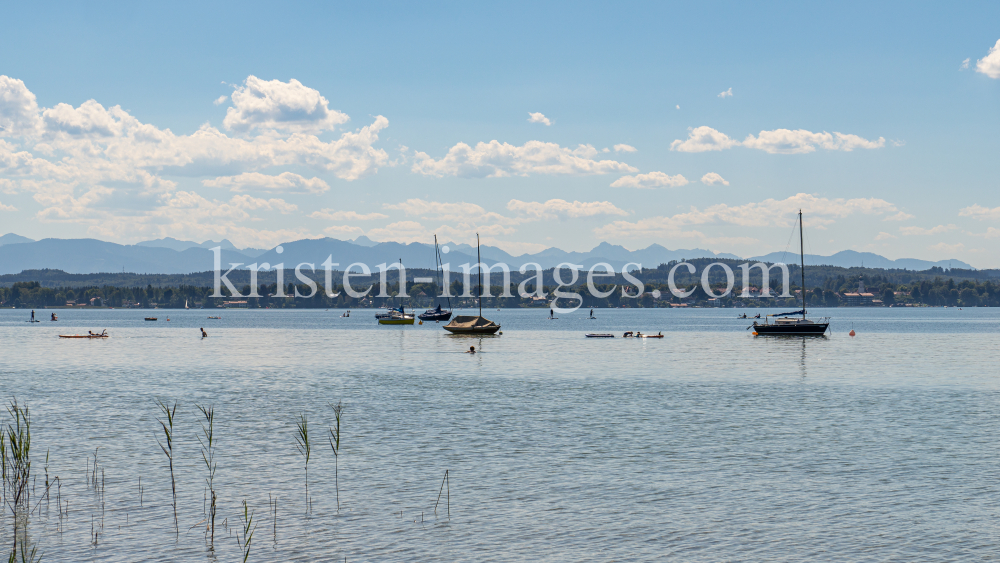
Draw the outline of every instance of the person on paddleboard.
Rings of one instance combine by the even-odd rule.
[[[35,321],[35,312],[33,309],[31,312],[31,320],[32,322]]]

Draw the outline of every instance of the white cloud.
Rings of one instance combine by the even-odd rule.
[[[537,112],[533,113],[529,112],[529,116],[528,123],[540,123],[548,126],[552,126],[552,121],[541,113]]]
[[[329,109],[327,100],[316,90],[305,86],[293,78],[288,83],[277,80],[265,81],[250,74],[242,86],[237,87],[232,95],[233,107],[229,108],[223,123],[226,128],[235,131],[248,131],[255,128],[304,133],[317,133],[331,129],[350,120],[347,115],[338,111]]]
[[[38,107],[36,97],[25,85],[23,81],[0,75],[0,137],[27,135],[33,134],[38,126]]]
[[[312,212],[308,217],[319,219],[334,221],[365,221],[381,219],[387,219],[388,215],[377,213],[361,214],[354,211],[336,211],[332,209],[324,209]]]
[[[212,179],[203,180],[202,184],[208,187],[225,188],[235,192],[253,190],[272,192],[299,193],[311,193],[318,194],[329,190],[329,185],[323,180],[316,177],[309,179],[294,173],[286,172],[276,175],[269,175],[256,172],[248,172],[235,176],[223,176]]]
[[[728,181],[723,178],[722,176],[717,173],[713,172],[709,172],[704,175],[700,180],[703,184],[708,185],[712,185],[719,184],[727,186],[730,185]]]
[[[619,152],[637,152],[636,148],[626,144],[617,144],[613,146],[614,151]],[[607,152],[607,149],[604,150]]]
[[[961,252],[965,249],[965,245],[962,243],[950,244],[942,242],[935,244],[928,247],[929,249],[938,251],[943,252],[956,253]]]
[[[693,153],[724,150],[740,144],[739,142],[716,130],[710,127],[703,126],[689,130],[689,138],[683,141],[679,140],[675,140],[671,143],[670,150],[682,152],[689,152]]]
[[[6,205],[1,202],[0,203],[0,211],[16,211],[17,209],[16,207],[8,205]]]
[[[900,211],[892,215],[886,216],[882,221],[901,221],[911,219],[915,216],[907,213]]]
[[[965,58],[962,62],[960,66],[960,70],[965,70],[969,68],[970,62],[970,58]]]
[[[680,104],[677,104],[677,109],[681,109],[681,108]]]
[[[382,206],[387,209],[403,211],[407,216],[415,216],[453,222],[461,221],[481,223],[494,222],[508,223],[513,220],[494,212],[487,212],[483,207],[476,204],[461,202],[452,203],[427,201],[415,198],[396,204],[386,204]]]
[[[964,208],[959,211],[959,215],[975,218],[975,219],[986,220],[1000,219],[1000,207],[993,208],[989,208],[974,204],[974,205]]]
[[[994,79],[1000,79],[1000,38],[989,51],[987,55],[983,58],[978,60],[976,64],[976,72],[982,73]]]
[[[616,221],[595,229],[597,236],[603,238],[621,237],[625,238],[665,236],[702,238],[706,236],[697,231],[684,231],[686,227],[697,225],[733,225],[745,227],[787,227],[794,222],[800,209],[804,212],[807,226],[820,227],[834,223],[838,219],[856,214],[881,215],[897,212],[895,205],[884,200],[872,198],[845,199],[841,198],[831,199],[804,193],[800,193],[782,200],[768,199],[761,202],[734,206],[723,204],[712,205],[702,210],[692,207],[689,212],[668,216],[654,217],[633,221]]]
[[[978,233],[966,232],[968,235],[982,238],[991,239],[1000,238],[1000,229],[993,227],[988,227],[986,233]]]
[[[432,238],[432,233],[419,222],[411,221],[398,221],[381,228],[370,229],[366,235],[373,240],[381,242],[386,241],[391,241],[408,243],[413,242],[425,242]]]
[[[930,228],[925,228],[914,226],[900,227],[900,233],[906,236],[923,235],[931,235],[942,234],[957,229],[956,225],[951,224],[949,225],[940,225]]]
[[[219,97],[213,101],[213,104],[218,106],[226,102],[229,98],[228,96],[221,96]]]
[[[646,188],[669,187],[679,187],[690,183],[685,177],[679,174],[672,176],[660,171],[656,171],[644,174],[638,174],[630,176],[624,176],[614,181],[610,187]]]
[[[364,235],[364,231],[359,227],[344,225],[334,226],[327,227],[322,231],[327,235],[336,238],[349,239]]]
[[[757,137],[749,135],[743,143],[745,147],[759,149],[772,154],[797,154],[813,152],[818,147],[828,150],[844,151],[849,152],[857,148],[872,149],[884,147],[885,139],[881,137],[875,141],[870,141],[856,135],[837,133],[815,133],[804,130],[777,129],[772,131],[761,131]]]
[[[893,239],[898,239],[898,237],[889,233],[885,232],[879,232],[875,239],[877,241]]]
[[[327,142],[312,133],[326,130],[348,118],[330,109],[319,93],[298,83],[263,82],[251,77],[237,92],[236,114],[229,112],[230,125],[244,133],[235,138],[207,124],[185,136],[140,121],[118,106],[107,107],[91,99],[76,107],[61,103],[42,109],[21,81],[0,75],[0,190],[30,193],[41,206],[37,219],[83,224],[93,236],[111,236],[129,241],[161,236],[230,238],[238,243],[254,245],[294,235],[303,238],[310,236],[304,229],[259,230],[240,223],[263,220],[257,215],[268,212],[292,213],[298,208],[281,200],[252,198],[221,201],[205,198],[192,191],[178,191],[177,180],[189,184],[207,175],[206,185],[238,190],[251,189],[291,193],[328,191],[326,181],[286,171],[290,167],[323,171],[345,180],[356,180],[390,164],[386,151],[374,147],[389,120],[378,115],[370,125],[344,133]],[[186,210],[189,202],[196,210]]]
[[[570,202],[560,199],[551,199],[545,202],[528,202],[512,199],[507,204],[507,209],[516,213],[535,219],[550,219],[562,216],[572,218],[590,217],[600,215],[613,215],[624,216],[629,214],[607,201],[584,202],[576,201]]]
[[[594,160],[599,151],[590,145],[580,145],[574,149],[564,148],[557,144],[538,141],[529,141],[520,147],[494,140],[488,143],[479,142],[474,149],[465,143],[458,143],[448,151],[447,155],[437,161],[424,152],[416,152],[412,172],[430,176],[456,176],[469,178],[502,177],[514,175],[525,176],[532,174],[556,174],[579,175],[602,174],[617,172],[635,172],[636,169],[624,163],[611,160]]]
[[[761,131],[757,136],[749,135],[742,143],[708,126],[702,126],[690,130],[688,140],[676,140],[671,143],[671,150],[682,152],[696,152],[718,151],[741,145],[748,148],[758,149],[773,154],[797,154],[814,152],[817,147],[824,149],[849,152],[857,148],[873,149],[885,146],[885,139],[881,137],[873,142],[853,134],[831,133],[826,132],[816,133],[805,130],[796,130],[780,129],[769,131]]]
[[[732,97],[733,95],[732,89],[731,87],[726,91],[721,92],[718,96],[720,98]]]

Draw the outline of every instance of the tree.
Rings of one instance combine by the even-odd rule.
[[[886,305],[890,305],[895,304],[895,298],[894,291],[890,288],[887,287],[883,293],[883,303]]]

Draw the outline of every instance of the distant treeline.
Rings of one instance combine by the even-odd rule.
[[[398,299],[398,272],[386,272],[386,297],[380,297],[379,275],[353,276],[350,282],[356,292],[370,291],[362,298],[351,297],[343,288],[343,272],[333,272],[330,298],[322,271],[307,276],[317,284],[315,293],[290,270],[284,272],[284,282],[279,292],[275,271],[258,273],[257,297],[244,297],[251,293],[249,271],[234,271],[227,276],[243,297],[236,297],[223,285],[223,298],[213,298],[214,272],[185,275],[69,274],[56,270],[38,270],[0,277],[0,307],[44,307],[65,306],[67,302],[108,307],[218,307],[225,301],[246,299],[248,307],[298,308],[360,308],[404,304],[419,308],[445,302],[437,282],[413,283],[413,277],[438,279],[434,270],[407,270],[406,299]],[[680,303],[692,305],[752,306],[757,305],[794,306],[799,298],[800,280],[798,267],[789,266],[790,288],[795,298],[749,299],[738,297],[743,286],[741,261],[729,260],[693,259],[694,273],[674,262],[629,273],[644,285],[643,295],[636,297],[639,287],[621,274],[594,278],[595,289],[608,296],[594,296],[587,288],[587,272],[581,272],[575,283],[560,290],[581,295],[582,307],[654,307]],[[884,304],[1000,306],[1000,272],[933,268],[925,271],[894,270],[806,266],[807,301],[813,305],[838,306],[846,303],[843,294],[856,291],[862,279],[868,292]],[[520,296],[521,291],[538,294],[536,272],[512,273],[505,298],[502,274],[494,269],[484,294],[484,305],[498,307],[547,306],[547,302]],[[713,262],[727,264],[734,273],[732,293],[720,300],[712,301],[701,285],[704,268]],[[467,293],[462,273],[451,272],[449,288],[454,306],[473,306],[478,276],[472,275]],[[550,300],[558,286],[554,274],[567,283],[573,278],[569,271],[554,272],[550,269],[541,273],[542,293]],[[713,267],[707,280],[716,296],[727,287],[724,269]],[[667,282],[670,270],[675,269],[674,283],[680,289],[694,291],[689,297],[680,299],[671,294]],[[770,271],[769,284],[775,295],[780,292],[781,273],[776,267]],[[749,284],[759,288],[763,281],[759,268],[750,270]],[[560,301],[561,306],[572,306],[580,301],[572,299]],[[296,293],[312,297],[281,297]],[[27,276],[35,279],[11,279]]]

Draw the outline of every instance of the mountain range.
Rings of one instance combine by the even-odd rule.
[[[182,274],[213,270],[214,255],[210,248],[221,247],[221,259],[224,271],[234,264],[268,263],[272,268],[279,264],[290,269],[303,262],[315,264],[318,270],[330,255],[341,270],[354,263],[364,263],[373,269],[379,264],[393,264],[401,260],[407,268],[434,268],[434,246],[422,243],[375,242],[364,236],[348,241],[329,238],[292,241],[270,249],[238,248],[228,240],[196,242],[165,238],[125,245],[92,239],[44,239],[38,241],[10,233],[0,237],[0,274],[10,274],[32,269],[59,269],[71,273],[127,272],[157,274]],[[507,263],[512,269],[533,261],[545,269],[567,262],[588,268],[603,261],[618,269],[629,263],[641,264],[645,267],[655,267],[662,263],[690,258],[744,259],[737,255],[701,249],[670,250],[658,244],[634,251],[604,242],[588,252],[569,252],[552,247],[537,253],[514,256],[495,246],[482,246],[483,262],[490,265],[500,262]],[[961,260],[931,261],[907,258],[892,260],[876,254],[842,251],[831,256],[805,255],[806,264],[846,267],[864,266],[874,268],[924,270],[932,267],[974,269]],[[444,243],[442,247],[442,259],[454,271],[459,271],[462,264],[476,263],[476,248],[466,244]],[[753,261],[797,263],[799,257],[793,253],[774,252],[763,256],[748,258]]]

